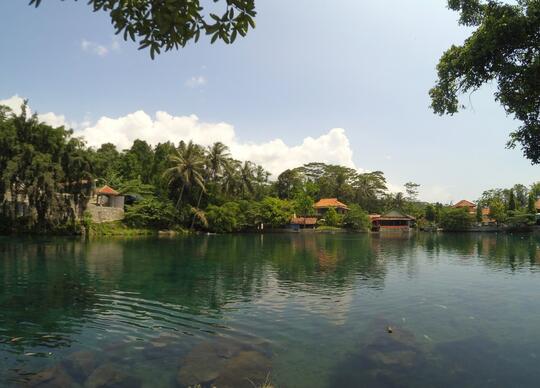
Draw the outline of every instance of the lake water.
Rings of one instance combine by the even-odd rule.
[[[0,238],[0,386],[175,387],[190,386],[255,387],[267,380],[277,387],[539,387],[540,381],[540,235],[455,234],[436,235],[268,234],[262,235],[208,236],[119,240],[32,239]]]

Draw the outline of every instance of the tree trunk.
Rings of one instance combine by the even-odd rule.
[[[202,198],[203,190],[201,189],[197,204],[197,209],[199,209],[200,203]],[[194,225],[194,221],[195,221],[196,214],[193,214],[193,216],[191,224],[190,229],[193,229]]]
[[[183,183],[182,186],[179,198],[176,204],[177,209],[178,209],[182,199],[185,187],[185,183]]]

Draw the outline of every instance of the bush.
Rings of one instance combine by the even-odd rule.
[[[276,198],[271,197],[267,197],[260,203],[259,212],[262,223],[268,224],[272,227],[278,227],[286,225],[290,223],[292,217],[293,211],[293,207],[289,201],[283,200]]]
[[[473,217],[469,213],[468,209],[464,208],[446,208],[441,212],[440,217],[440,225],[444,230],[451,231],[462,231],[470,228],[473,222]]]
[[[523,212],[515,211],[512,216],[508,217],[506,220],[506,224],[510,230],[516,230],[527,229],[535,224],[536,218],[536,214],[530,214]]]
[[[228,233],[241,230],[242,226],[240,214],[240,205],[234,202],[228,202],[221,206],[209,205],[206,211],[206,217],[208,221],[208,227],[210,231],[220,233]]]
[[[326,226],[337,227],[341,225],[342,219],[342,218],[333,207],[332,207],[327,210],[327,211],[324,217],[324,223]]]
[[[352,204],[348,213],[344,216],[343,224],[346,228],[351,229],[357,231],[369,231],[371,228],[371,223],[368,214],[360,206],[356,204]]]
[[[173,205],[169,202],[152,198],[148,199],[145,199],[128,208],[124,220],[125,224],[131,227],[138,228],[167,229],[174,228],[177,223],[177,212]]]

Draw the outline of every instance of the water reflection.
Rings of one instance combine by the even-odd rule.
[[[492,380],[507,383],[533,362],[540,339],[536,331],[540,318],[533,314],[540,306],[536,296],[540,289],[537,281],[540,239],[539,235],[472,234],[423,234],[360,235],[288,234],[189,237],[180,239],[103,240],[85,241],[65,239],[0,239],[0,385],[33,383],[63,386],[67,382],[92,384],[117,380],[130,387],[159,380],[161,386],[190,385],[198,379],[205,384],[232,384],[233,375],[260,381],[267,369],[279,386],[389,386],[441,384],[458,385],[469,380],[480,386]],[[197,370],[205,357],[220,359],[211,370]],[[503,374],[487,372],[494,363],[511,369]],[[456,357],[468,347],[482,357]],[[499,355],[489,362],[482,360],[494,351]],[[391,336],[386,331],[387,325],[395,328]],[[473,379],[473,364],[480,371]],[[523,380],[524,387],[533,380]],[[138,364],[137,374],[131,367]]]

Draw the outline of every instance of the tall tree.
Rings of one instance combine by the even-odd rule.
[[[482,208],[480,205],[477,205],[476,208],[476,221],[479,223],[481,223],[483,219]]]
[[[255,28],[255,0],[213,0],[216,5],[203,7],[200,0],[139,0],[135,1],[115,0],[89,0],[88,3],[92,8],[94,12],[103,11],[108,13],[117,34],[122,34],[124,40],[138,41],[139,49],[148,49],[152,58],[162,51],[167,51],[185,46],[192,41],[197,42],[202,34],[210,35],[212,44],[218,39],[228,44],[234,42],[238,36],[245,36],[250,28]],[[37,7],[41,4],[42,0],[30,0],[30,5]],[[223,6],[221,13],[216,15],[218,3]]]
[[[416,202],[418,198],[419,189],[420,185],[412,182],[409,182],[405,183],[405,188],[407,196],[407,200],[408,200],[412,202]]]
[[[292,199],[296,192],[300,191],[302,186],[302,179],[299,170],[292,170],[288,169],[283,172],[278,176],[276,184],[277,191],[279,198],[284,199]]]
[[[527,206],[528,194],[528,190],[526,186],[522,184],[515,184],[512,189],[515,195],[516,204],[518,208],[523,208]]]
[[[169,187],[179,187],[180,189],[176,203],[178,208],[182,202],[185,192],[193,187],[198,187],[201,192],[205,190],[205,181],[203,176],[205,163],[200,147],[191,141],[184,147],[179,147],[170,157],[171,167],[165,171],[164,176],[168,183]]]
[[[215,142],[212,146],[208,147],[207,153],[207,157],[208,165],[210,172],[210,178],[216,182],[218,175],[222,173],[226,166],[231,156],[229,152],[229,148],[221,142]]]
[[[513,4],[492,0],[449,0],[448,4],[451,9],[460,12],[460,24],[474,29],[470,37],[460,46],[452,46],[442,57],[437,67],[438,75],[437,84],[430,91],[433,111],[438,114],[455,114],[459,108],[458,95],[476,90],[486,83],[496,81],[498,88],[494,97],[504,108],[508,115],[512,115],[523,124],[515,131],[511,133],[507,146],[512,148],[519,144],[525,156],[535,164],[540,162],[540,0],[518,0]]]
[[[515,197],[514,192],[512,189],[509,194],[508,209],[510,211],[515,211],[517,207],[516,205],[516,201]]]
[[[530,214],[536,214],[537,210],[536,209],[536,199],[533,193],[531,192],[528,197],[527,213]]]
[[[47,231],[59,229],[75,223],[77,217],[84,209],[93,178],[89,155],[82,141],[72,137],[73,132],[62,127],[52,127],[39,121],[37,115],[29,116],[27,106],[25,101],[19,115],[14,115],[4,108],[0,108],[0,190],[0,200],[5,203],[1,210],[10,223],[18,219],[23,222],[25,229]]]

